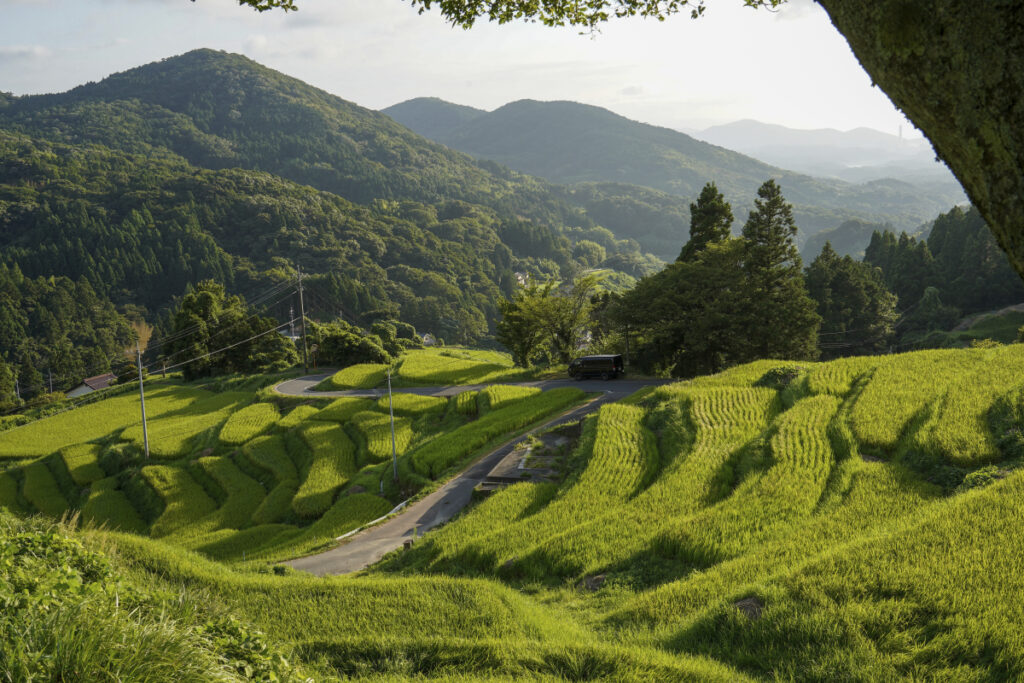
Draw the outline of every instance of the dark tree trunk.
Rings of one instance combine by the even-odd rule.
[[[817,0],[843,35],[869,76],[932,142],[938,155],[945,160],[985,219],[1016,271],[1024,276],[1024,0]]]

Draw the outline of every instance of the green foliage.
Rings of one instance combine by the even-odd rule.
[[[221,429],[219,437],[222,443],[233,445],[240,445],[265,432],[279,420],[280,416],[275,406],[268,403],[256,403],[232,413]]]
[[[182,370],[187,380],[210,375],[282,370],[292,366],[298,361],[298,354],[289,341],[275,332],[280,324],[272,318],[259,316],[246,305],[242,296],[228,296],[223,286],[211,280],[206,280],[189,287],[173,314],[170,334],[175,336],[160,348],[170,358],[183,357],[189,361]]]
[[[127,393],[93,403],[56,415],[32,422],[18,428],[0,432],[0,458],[20,458],[46,455],[67,446],[100,439],[128,425],[132,425],[140,422],[137,393]],[[199,400],[213,396],[209,392],[191,387],[158,386],[147,390],[147,414],[151,421],[165,414],[174,414],[187,411],[190,405],[202,409],[207,404],[200,404]],[[138,437],[141,442],[141,427],[135,428],[129,427]]]
[[[461,392],[454,397],[455,409],[459,415],[475,416],[478,411],[478,398],[479,392],[475,390]]]
[[[298,490],[298,480],[283,480],[269,491],[253,513],[251,519],[252,523],[256,525],[263,525],[278,522],[292,514],[292,502]]]
[[[763,184],[740,239],[708,239],[702,247],[656,274],[642,280],[635,288],[610,305],[607,314],[618,328],[641,335],[634,354],[637,365],[650,372],[666,372],[683,377],[714,372],[729,366],[761,358],[806,359],[815,356],[819,318],[814,311],[814,302],[808,297],[794,240],[796,232],[791,206],[784,200],[777,185],[771,179]]]
[[[878,353],[886,349],[894,334],[898,315],[896,310],[897,298],[886,289],[879,270],[846,256],[840,259],[827,241],[821,253],[809,266],[805,274],[808,293],[816,303],[818,315],[822,318],[819,344],[823,357],[828,358],[847,355],[860,355]]]
[[[275,435],[258,437],[248,442],[242,449],[242,453],[256,466],[271,473],[276,482],[297,481],[298,475],[296,468],[292,460],[288,455],[283,437]]]
[[[704,186],[696,202],[690,204],[690,237],[676,260],[683,261],[691,260],[710,243],[723,242],[731,236],[731,226],[734,219],[731,208],[717,188],[713,181]]]
[[[188,404],[185,408],[169,412],[159,417],[148,421],[148,434],[151,455],[168,459],[188,454],[195,447],[202,445],[198,438],[209,430],[214,438],[217,433],[216,429],[235,412],[252,400],[252,393],[231,391],[207,396],[201,399]],[[121,433],[120,438],[142,446],[145,439],[140,422],[125,429]]]
[[[561,287],[553,280],[541,285],[531,283],[516,290],[512,298],[499,300],[502,318],[497,327],[496,339],[510,349],[517,365],[528,367],[544,356],[550,361],[567,363],[581,345],[591,325],[590,314],[593,307],[591,296],[600,281],[600,276],[591,273]]]
[[[108,557],[84,546],[79,539],[68,536],[66,530],[38,523],[15,522],[5,515],[0,518],[0,603],[5,605],[0,617],[0,674],[10,680],[138,679],[152,681],[203,680],[297,680],[297,674],[281,653],[260,633],[206,605],[203,597],[186,590],[167,593],[116,568]]]

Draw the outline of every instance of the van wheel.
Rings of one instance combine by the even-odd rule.
[[[611,379],[611,375],[606,371],[601,374],[601,378],[603,381],[607,381]]]

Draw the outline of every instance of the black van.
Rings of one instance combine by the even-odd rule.
[[[568,366],[568,375],[574,379],[581,379],[589,377],[599,377],[604,380],[615,378],[624,373],[624,368],[622,355],[616,354],[609,354],[605,355],[594,355],[578,358],[571,361]]]

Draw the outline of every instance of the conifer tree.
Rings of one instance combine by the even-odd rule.
[[[790,204],[785,201],[777,184],[770,179],[759,188],[755,206],[742,230],[745,246],[744,270],[746,274],[744,316],[748,359],[764,358],[805,359],[817,356],[817,334],[820,318],[815,312],[815,303],[808,295],[802,272],[802,263],[794,241],[797,231]]]
[[[840,258],[832,248],[827,241],[821,253],[806,270],[806,283],[809,294],[816,302],[818,314],[822,317],[820,348],[825,359],[847,355],[868,354],[884,351],[892,336],[898,315],[896,311],[896,297],[886,289],[880,270],[848,256]]]
[[[690,261],[710,243],[722,242],[730,236],[731,226],[734,220],[730,205],[718,190],[714,182],[709,182],[703,188],[697,202],[690,204],[690,239],[683,247],[677,261]]]

